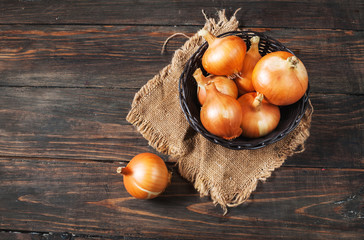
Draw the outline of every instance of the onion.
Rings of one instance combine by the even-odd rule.
[[[243,67],[240,75],[237,75],[235,82],[239,90],[239,94],[242,95],[248,92],[252,92],[255,91],[251,79],[253,70],[258,61],[262,58],[259,52],[259,43],[260,39],[259,36],[254,36],[250,39],[251,45],[248,51],[245,56],[243,64]]]
[[[268,54],[261,58],[256,65],[253,71],[252,78],[252,82],[255,90],[263,94],[267,100],[273,104],[281,106],[296,103],[305,93],[308,86],[308,77],[306,69],[303,63],[295,56],[289,52],[281,51],[277,51]]]
[[[237,36],[232,35],[232,36],[221,37],[221,38],[216,37],[206,30],[203,29],[198,32],[198,35],[202,36],[208,43],[208,47],[202,57],[202,65],[205,70],[209,73],[215,75],[219,75],[230,76],[238,74],[241,72],[246,51],[246,45],[243,39]]]
[[[245,94],[238,98],[238,101],[241,105],[243,114],[241,124],[241,128],[243,129],[242,136],[253,138],[257,138],[266,135],[272,131],[276,128],[279,122],[280,118],[280,111],[278,106],[271,104],[264,99],[263,94],[255,92],[251,92]]]
[[[203,105],[205,101],[206,96],[206,92],[205,85],[209,82],[214,82],[215,85],[218,91],[222,93],[233,97],[236,98],[238,97],[238,90],[236,85],[233,80],[230,79],[224,76],[220,76],[210,75],[206,77],[203,74],[200,68],[196,69],[196,70],[193,75],[198,85],[198,98],[201,105]]]
[[[241,134],[242,130],[240,126],[242,118],[242,110],[240,105],[236,98],[218,92],[213,82],[206,84],[206,88],[207,94],[206,99],[201,109],[200,116],[202,125],[206,128],[206,130],[215,135],[221,137],[225,139],[233,139],[237,137]]]
[[[171,174],[168,170],[166,166],[164,161],[158,156],[152,153],[142,153],[135,156],[124,168],[120,167],[116,170],[123,175],[123,179],[124,185],[129,194],[139,199],[151,199],[156,197],[162,193],[170,182]]]

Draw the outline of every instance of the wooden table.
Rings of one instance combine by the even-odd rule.
[[[18,1],[2,0],[0,6],[0,239],[208,239],[364,239],[364,6],[362,0],[286,1],[118,1],[69,1]],[[172,33],[181,32],[191,36],[203,26],[205,20],[201,10],[209,17],[216,17],[216,10],[225,9],[229,17],[239,8],[237,15],[241,28],[263,32],[281,41],[301,58],[309,71],[312,104],[315,108],[310,137],[306,143],[306,152],[291,157],[264,183],[260,184],[247,202],[223,216],[221,208],[215,207],[207,197],[201,198],[191,184],[180,177],[175,167],[172,182],[163,195],[154,200],[142,201],[131,198],[124,188],[121,176],[116,173],[116,168],[141,152],[156,152],[125,118],[135,93],[151,78],[170,62],[174,51],[187,40],[182,37],[174,38],[168,45],[168,54],[160,55],[163,43]],[[173,168],[174,162],[168,162],[169,167]]]

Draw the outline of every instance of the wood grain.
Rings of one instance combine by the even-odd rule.
[[[3,104],[0,114],[0,150],[1,156],[7,156],[82,159],[99,160],[127,161],[138,152],[152,151],[147,142],[135,128],[125,120],[136,90],[116,89],[43,88],[9,88],[1,87],[0,92],[0,100]],[[307,149],[305,153],[296,155],[286,163],[298,166],[309,166],[359,168],[364,166],[363,147],[359,142],[364,142],[364,111],[361,107],[364,103],[364,96],[337,94],[328,95],[312,94],[311,98],[315,111],[313,116],[311,134],[307,142]]]
[[[89,236],[85,235],[81,236],[77,236],[73,234],[65,232],[55,232],[57,233],[51,232],[29,232],[25,231],[21,232],[15,231],[8,231],[4,230],[6,231],[0,231],[0,239],[5,240],[77,240],[84,240],[88,239],[97,240],[109,240],[109,238],[100,237],[96,236]]]
[[[285,238],[291,239],[298,235],[303,239],[358,239],[364,236],[363,208],[364,198],[364,173],[362,169],[335,169],[325,170],[314,168],[282,168],[276,171],[266,183],[260,184],[257,190],[249,200],[240,207],[232,208],[226,216],[206,198],[200,198],[191,185],[180,178],[174,169],[172,183],[160,197],[149,201],[137,200],[130,197],[123,187],[122,178],[116,173],[117,163],[93,162],[86,161],[32,160],[17,158],[0,158],[0,191],[8,193],[0,196],[1,215],[0,228],[42,232],[65,232],[77,235],[85,234],[108,237],[117,236],[146,238],[150,236],[154,238],[215,239],[227,238],[232,239],[248,238],[252,239],[281,238],[283,233]]]
[[[5,0],[0,3],[0,240],[62,240],[172,239],[364,239],[364,77],[363,20],[364,6],[361,0],[286,1],[238,0],[210,1],[123,1],[109,0],[103,1]],[[174,172],[172,183],[160,197],[150,201],[139,201],[131,198],[124,189],[121,176],[116,173],[116,168],[126,163],[139,152],[155,152],[144,138],[125,119],[134,95],[143,85],[169,63],[175,51],[187,40],[182,37],[175,37],[169,42],[165,56],[160,54],[163,42],[174,33],[181,32],[191,36],[203,26],[205,19],[201,10],[209,17],[217,17],[217,10],[224,9],[229,17],[238,9],[237,18],[242,29],[259,31],[279,40],[296,53],[308,69],[311,86],[311,98],[314,109],[310,136],[306,143],[306,151],[288,158],[282,167],[274,171],[265,183],[261,183],[246,203],[230,210],[226,216],[206,198],[201,198],[192,185],[179,176],[173,162],[168,162],[168,156],[160,155]]]
[[[322,28],[358,30],[363,30],[363,6],[361,0],[347,1],[334,0],[316,1],[263,1],[259,0],[251,1],[226,0],[222,1],[211,1],[205,0],[196,2],[192,0],[180,1],[119,1],[115,0],[99,1],[58,1],[54,0],[48,1],[15,1],[7,0],[1,2],[2,13],[0,17],[0,23],[31,24],[113,24],[172,25],[201,25],[205,18],[200,11],[204,10],[209,17],[214,17],[217,10],[227,9],[228,15],[232,15],[237,9],[242,8],[237,17],[245,27],[268,27],[311,28],[323,29]]]
[[[102,88],[139,88],[143,85],[169,63],[175,50],[182,46],[186,39],[182,37],[173,38],[167,46],[168,54],[162,56],[160,52],[164,41],[175,32],[183,32],[192,37],[199,27],[137,26],[32,26],[1,26],[0,31],[0,69],[1,73],[0,86],[20,86],[74,87],[85,88],[93,87]],[[253,28],[249,30],[261,31],[280,41],[297,54],[308,70],[312,92],[331,93],[364,94],[363,47],[361,41],[364,37],[364,31],[298,29],[275,29],[271,28],[259,29]]]

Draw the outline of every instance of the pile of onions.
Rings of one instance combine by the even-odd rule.
[[[248,51],[244,40],[237,36],[217,37],[204,29],[197,33],[207,41],[208,46],[201,59],[202,66],[210,76],[205,77],[199,68],[193,75],[198,84],[197,96],[202,106],[200,113],[201,122],[207,131],[219,137],[230,140],[240,136],[251,138],[263,137],[273,131],[278,125],[281,117],[279,107],[293,104],[303,97],[308,87],[308,77],[306,69],[302,62],[294,55],[288,52],[280,51],[269,53],[262,57],[259,52],[259,43],[260,39],[257,35],[250,38],[250,47]]]
[[[308,75],[305,67],[299,59],[291,53],[283,51],[276,51],[268,54],[261,58],[254,68],[252,76],[252,82],[255,90],[263,94],[270,103],[281,106],[293,104],[303,97],[308,87]]]
[[[219,38],[215,36],[208,31],[203,29],[198,32],[198,35],[202,36],[208,43],[208,47],[204,54],[202,58],[202,65],[205,70],[209,73],[215,75],[219,75],[232,76],[240,73],[242,69],[247,47],[243,39],[237,36],[233,35]]]
[[[205,102],[202,106],[200,113],[200,117],[202,125],[206,128],[206,130],[215,135],[221,137],[225,139],[232,139],[238,137],[243,132],[240,126],[242,119],[242,110],[240,105],[237,99],[219,92],[216,88],[214,83],[213,82],[206,84],[206,89],[207,93]]]
[[[280,112],[279,107],[268,102],[264,98],[263,94],[255,92],[251,92],[245,94],[238,98],[238,100],[241,105],[243,113],[243,117],[241,123],[241,127],[243,130],[242,135],[249,138],[256,138],[261,137],[266,135],[272,131],[276,128],[279,122],[280,118]]]
[[[197,93],[200,104],[203,105],[205,101],[206,97],[206,91],[205,87],[207,83],[212,82],[214,83],[217,90],[222,93],[233,97],[236,98],[238,97],[238,89],[234,81],[224,76],[220,76],[210,75],[206,77],[203,74],[200,68],[196,69],[196,70],[193,75],[198,85],[198,91]]]
[[[141,199],[151,199],[156,197],[162,193],[168,185],[170,183],[171,175],[166,166],[164,161],[160,157],[155,154],[151,153],[142,153],[137,155],[128,163],[126,167],[118,167],[117,172],[123,174],[123,179],[124,185],[128,193],[136,198]]]

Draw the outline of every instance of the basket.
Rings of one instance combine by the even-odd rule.
[[[205,75],[206,73],[201,64],[201,59],[208,46],[206,41],[192,56],[187,63],[183,72],[179,80],[179,92],[180,104],[187,120],[193,129],[212,142],[233,150],[254,149],[258,149],[283,139],[286,135],[296,128],[304,114],[308,105],[309,93],[310,86],[308,84],[308,88],[304,96],[297,102],[291,105],[279,107],[280,108],[281,118],[279,123],[275,130],[264,136],[259,138],[248,138],[241,136],[232,140],[227,140],[209,133],[203,126],[200,120],[200,105],[197,96],[197,84],[193,76],[194,71],[198,68],[201,68]],[[261,33],[252,31],[235,31],[231,32],[227,32],[218,36],[219,37],[234,35],[241,37],[246,43],[249,50],[250,44],[250,38],[256,35],[260,37],[259,47],[259,51],[262,56],[275,51],[287,51],[293,54],[295,54],[278,41]]]

